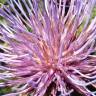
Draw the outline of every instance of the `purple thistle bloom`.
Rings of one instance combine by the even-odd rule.
[[[96,87],[96,55],[94,54],[96,51],[96,17],[91,22],[91,13],[93,8],[95,4],[95,0],[58,0],[59,2],[55,0],[16,0],[8,0],[8,5],[3,5],[0,9],[0,16],[2,16],[7,23],[0,23],[0,38],[5,44],[0,44],[0,48],[5,51],[0,53],[0,62],[5,62],[5,64],[0,64],[0,80],[2,80],[0,87],[3,88],[7,86],[11,86],[14,92],[3,96],[14,96],[22,94],[31,94],[31,96],[44,96],[48,92],[50,96],[56,96],[57,92],[61,92],[61,96],[69,96],[75,90],[82,94],[82,96],[95,96],[96,91],[89,91],[88,86]],[[83,26],[82,30],[79,29]],[[65,4],[69,4],[68,6]],[[47,91],[51,89],[51,91]]]

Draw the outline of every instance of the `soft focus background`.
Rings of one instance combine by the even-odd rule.
[[[4,4],[6,0],[0,0],[0,3]]]
[[[9,93],[11,90],[12,89],[8,87],[6,88],[0,88],[0,96],[1,96],[6,93]],[[96,6],[93,10],[92,17],[93,19],[96,15]],[[6,0],[0,0],[0,6],[6,2]],[[73,96],[80,96],[82,96],[78,94],[78,95],[75,94],[77,93],[73,93]],[[0,18],[0,22],[4,23],[3,22],[3,21],[1,17]],[[79,29],[82,30],[82,27]],[[1,82],[1,81],[0,80],[0,82]],[[94,89],[93,88],[93,90],[94,90]]]

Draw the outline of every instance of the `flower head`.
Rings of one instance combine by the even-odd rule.
[[[0,38],[3,42],[0,47],[4,52],[0,52],[0,62],[5,62],[2,64],[0,64],[0,80],[4,81],[0,83],[0,87],[4,87],[8,86],[12,87],[15,92],[9,94],[8,96],[14,96],[18,94],[30,94],[33,96],[44,96],[47,91],[49,95],[56,96],[57,93],[60,92],[61,96],[68,96],[75,90],[76,90],[85,96],[94,96],[95,92],[91,92],[88,88],[88,86],[92,86],[96,88],[96,56],[94,53],[96,50],[96,17],[91,21],[91,13],[95,3],[95,0],[57,0],[59,1],[53,0],[8,0],[8,5],[3,5],[0,9],[0,16],[2,16],[6,22],[0,24]]]

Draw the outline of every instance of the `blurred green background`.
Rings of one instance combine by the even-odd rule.
[[[9,93],[11,90],[11,88],[7,87],[8,88],[3,88],[1,89],[0,87],[0,96],[1,96],[6,93]],[[93,10],[92,18],[94,18],[96,15],[96,6]],[[7,1],[5,0],[0,0],[0,5],[5,3]],[[1,20],[1,19],[0,18],[0,20]],[[81,29],[82,29],[82,28],[81,27]]]
[[[5,3],[6,0],[0,0],[0,3]]]

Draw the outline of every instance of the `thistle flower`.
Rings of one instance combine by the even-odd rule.
[[[2,16],[6,22],[0,24],[0,38],[3,42],[0,47],[4,52],[0,52],[0,62],[5,62],[2,64],[0,64],[0,80],[3,80],[0,84],[1,89],[7,86],[12,87],[13,93],[8,94],[4,96],[16,96],[22,94],[29,94],[32,96],[45,96],[46,92],[51,96],[56,96],[57,93],[60,92],[60,96],[70,96],[73,91],[75,90],[82,94],[82,96],[95,96],[96,91],[92,91],[88,89],[88,85],[96,88],[96,57],[95,53],[96,49],[96,41],[95,43],[96,35],[96,17],[91,21],[91,13],[95,3],[95,0],[58,0],[59,2],[55,0],[8,0],[8,5],[3,5],[0,9],[0,16]],[[68,9],[66,6],[67,2],[69,4]],[[81,26],[84,27],[80,30]]]

